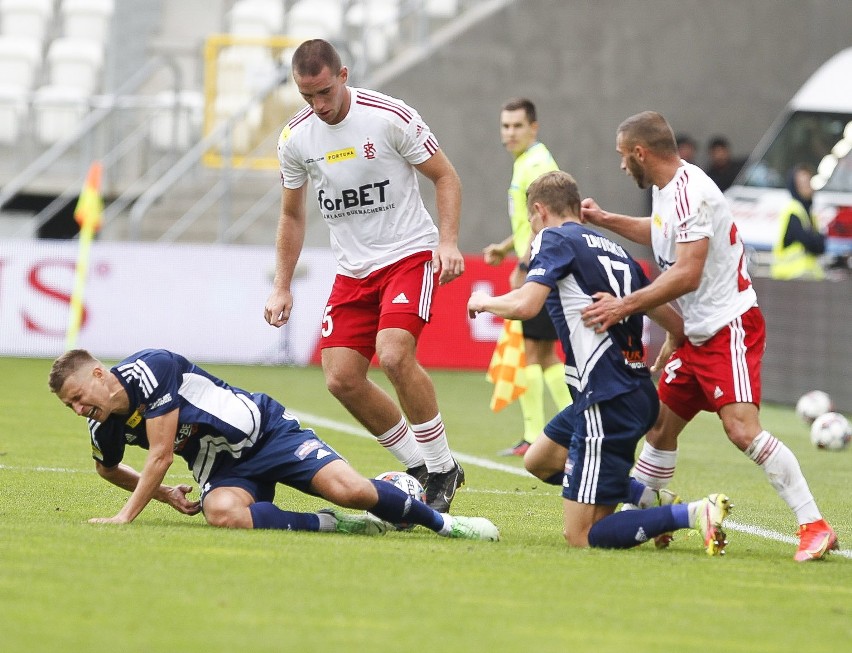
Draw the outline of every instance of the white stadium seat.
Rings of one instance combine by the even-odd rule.
[[[92,40],[75,38],[58,38],[53,41],[48,49],[47,58],[49,73],[49,84],[57,86],[76,86],[86,95],[91,94],[98,88],[104,53],[102,45]]]
[[[41,42],[31,37],[0,36],[0,83],[7,86],[15,86],[27,89],[31,88],[42,61],[42,47]]]
[[[21,37],[29,37],[43,42],[47,28],[53,16],[53,0],[0,0],[0,34]]]
[[[161,150],[177,149],[182,150],[188,148],[199,136],[203,117],[204,101],[203,96],[200,92],[184,90],[178,93],[176,99],[174,91],[165,91],[157,94],[155,100],[158,106],[153,113],[149,128],[150,139],[154,148]],[[175,131],[175,117],[177,117],[177,128]]]
[[[229,17],[230,33],[235,35],[252,36],[268,36],[281,33],[283,24],[283,13],[281,1],[275,0],[238,0],[232,8]]]
[[[28,91],[18,86],[8,86],[2,85],[0,89],[0,143],[11,144],[17,142],[21,131],[21,127],[25,120],[27,114],[28,96]]]
[[[35,128],[36,136],[40,143],[47,145],[55,143],[68,135],[75,130],[88,110],[88,95],[75,86],[49,85],[37,89],[33,98],[33,107],[35,118]]]
[[[72,38],[90,39],[102,43],[107,41],[114,10],[113,0],[63,0],[60,11],[63,17],[63,25],[62,32],[64,36]]]
[[[299,0],[292,5],[287,14],[287,35],[297,39],[323,38],[330,40],[339,38],[343,31],[343,12],[342,3],[338,0]]]

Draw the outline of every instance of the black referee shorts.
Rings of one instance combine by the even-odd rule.
[[[524,338],[534,340],[557,340],[558,336],[546,308],[543,308],[538,314],[529,320],[522,321],[522,329]]]

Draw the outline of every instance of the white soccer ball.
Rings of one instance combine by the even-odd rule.
[[[833,410],[833,403],[829,395],[823,391],[815,390],[806,393],[799,398],[795,408],[797,414],[805,423],[810,424],[818,417]]]
[[[821,415],[814,420],[811,429],[811,442],[820,449],[841,450],[848,446],[852,437],[852,427],[846,417],[838,413],[829,412]]]
[[[390,471],[380,474],[374,478],[378,480],[391,483],[414,498],[425,503],[426,499],[424,488],[416,478],[404,472],[394,471]],[[392,524],[392,526],[398,530],[409,530],[414,528],[415,524],[409,523]]]

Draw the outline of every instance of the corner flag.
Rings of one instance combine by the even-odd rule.
[[[526,363],[522,327],[520,321],[504,320],[504,326],[501,332],[486,375],[487,380],[495,385],[489,408],[494,412],[498,412],[517,399],[525,392],[527,387],[525,371]]]
[[[100,191],[102,171],[102,166],[100,162],[96,161],[91,164],[74,212],[74,218],[80,226],[78,255],[76,264],[74,289],[71,295],[68,326],[66,333],[66,349],[74,348],[82,321],[83,309],[83,298],[88,270],[90,246],[95,232],[100,228],[103,209],[103,203]]]

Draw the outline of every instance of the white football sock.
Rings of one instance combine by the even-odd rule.
[[[451,470],[455,465],[447,440],[443,421],[440,412],[433,419],[421,424],[412,424],[410,428],[413,432],[421,453],[426,463],[429,473],[442,473]]]
[[[822,517],[794,454],[786,445],[764,430],[754,440],[745,452],[750,459],[763,468],[771,485],[794,512],[800,525],[822,519]]]
[[[397,424],[385,433],[376,437],[377,442],[385,448],[403,464],[406,469],[424,464],[424,458],[412,431],[403,416]]]
[[[632,475],[635,479],[652,489],[658,490],[666,487],[674,474],[677,456],[677,450],[671,451],[658,450],[646,441],[634,467]]]

